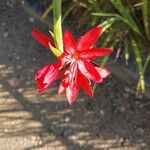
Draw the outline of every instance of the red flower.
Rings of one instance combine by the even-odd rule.
[[[102,27],[96,27],[94,28],[93,28],[88,32],[84,35],[76,42],[73,36],[70,31],[66,31],[65,30],[63,39],[64,43],[64,52],[58,59],[58,63],[54,65],[47,66],[46,65],[44,69],[40,70],[37,74],[38,78],[34,79],[38,81],[38,91],[42,91],[51,85],[51,83],[59,77],[59,78],[63,78],[58,89],[58,94],[61,94],[65,89],[68,101],[70,105],[74,103],[75,102],[80,88],[84,90],[88,95],[92,97],[93,93],[91,85],[91,81],[98,83],[101,83],[110,73],[107,69],[100,67],[95,63],[93,61],[96,57],[103,56],[108,54],[112,52],[112,50],[108,48],[93,48],[93,46],[99,37],[101,33],[102,29]],[[44,40],[46,44],[48,42],[47,38],[46,38],[40,34],[36,39],[38,39],[40,43],[44,44],[43,40]],[[62,69],[64,70],[58,73],[58,70]],[[50,44],[52,43],[51,41]],[[56,66],[58,67],[53,67]]]

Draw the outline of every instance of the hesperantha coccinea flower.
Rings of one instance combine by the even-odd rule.
[[[92,97],[93,95],[92,85],[92,81],[95,83],[99,83],[103,82],[103,79],[107,77],[107,76],[111,74],[110,71],[103,67],[101,67],[96,63],[94,61],[95,58],[102,56],[104,56],[111,53],[113,51],[109,48],[95,48],[94,45],[98,39],[102,32],[102,28],[103,27],[99,26],[93,28],[86,33],[77,41],[74,38],[71,32],[69,31],[65,31],[63,36],[64,48],[64,52],[63,52],[59,54],[57,63],[53,64],[48,64],[40,69],[35,76],[35,80],[37,81],[37,89],[39,94],[52,85],[52,83],[58,79],[61,79],[60,86],[59,84],[58,90],[58,94],[60,94],[64,91],[66,91],[67,100],[70,105],[74,103],[76,101],[78,94],[79,90],[81,89],[87,94]],[[47,47],[45,48],[50,47],[51,49],[55,48],[55,45],[52,39],[51,39],[45,35],[37,29],[34,29],[32,32],[33,37],[37,40],[44,46]]]

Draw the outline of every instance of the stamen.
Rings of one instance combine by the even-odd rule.
[[[73,58],[78,59],[80,55],[78,54],[80,53],[76,52],[73,54]]]

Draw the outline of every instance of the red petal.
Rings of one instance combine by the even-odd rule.
[[[58,79],[66,76],[66,75],[69,71],[66,69],[65,69],[60,72],[59,73],[57,79],[58,77]]]
[[[105,78],[111,74],[111,73],[108,69],[100,67],[95,67],[95,68],[99,74],[102,78]]]
[[[78,81],[80,86],[85,92],[86,93],[90,96],[91,96],[92,98],[93,94],[92,88],[88,80],[79,72],[78,77]]]
[[[57,78],[58,74],[58,69],[54,67],[56,66],[53,65],[46,65],[45,67],[41,68],[37,74],[35,76],[35,80],[37,81],[37,85],[38,93],[40,93],[50,86]]]
[[[58,89],[58,94],[61,94],[65,89],[65,87],[64,87],[62,82],[61,82]]]
[[[60,94],[67,88],[69,84],[68,83],[68,77],[67,77],[63,80],[62,80],[58,89],[58,94]]]
[[[44,77],[41,77],[41,78],[37,80],[37,89],[38,93],[40,93],[44,91],[45,89],[45,84],[43,84]]]
[[[78,67],[76,66],[78,66],[76,62],[75,62],[71,64],[69,70],[70,70],[68,78],[69,80],[69,85],[71,89],[75,86],[77,87],[78,86],[77,83],[77,75]]]
[[[93,45],[94,45],[97,40],[99,37],[101,33],[102,29],[102,27],[97,27],[93,28],[85,34],[80,38],[77,44],[77,50],[81,51],[84,50],[88,49]]]
[[[31,33],[34,38],[40,43],[47,48],[49,47],[49,44],[48,44],[50,41],[51,45],[54,45],[53,41],[47,36],[43,34],[45,33],[43,33],[38,29],[33,29]]]
[[[86,61],[80,60],[78,62],[79,69],[82,74],[87,78],[95,82],[100,82],[102,80],[99,74],[95,68],[92,64]]]
[[[63,39],[64,43],[64,47],[67,53],[72,54],[70,53],[74,53],[75,49],[75,44],[76,46],[75,41],[75,40],[71,32],[67,31],[65,31],[64,34]]]
[[[51,65],[48,69],[46,75],[45,73],[45,77],[43,83],[47,83],[50,84],[57,78],[58,74],[58,68],[57,68],[53,65]]]
[[[63,67],[69,63],[70,63],[71,59],[71,56],[66,53],[63,53],[58,59],[57,65],[59,68]]]
[[[43,76],[37,80],[37,90],[39,94],[41,93],[51,85],[52,84],[42,82],[44,81],[44,76]]]
[[[35,74],[34,79],[36,80],[40,78],[42,77],[40,76],[43,76],[46,72],[49,67],[50,67],[50,63],[49,65],[46,65],[40,68],[38,72]]]
[[[90,59],[95,58],[99,56],[104,56],[112,52],[112,50],[108,48],[91,48],[93,49],[89,49],[81,52],[80,55],[82,58],[86,58]]]
[[[75,102],[78,95],[79,89],[76,87],[75,87],[71,90],[69,86],[66,88],[66,94],[69,105],[71,105]]]

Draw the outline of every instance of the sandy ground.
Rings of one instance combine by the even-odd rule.
[[[114,77],[113,75],[97,88],[93,100],[87,97],[81,91],[81,93],[76,104],[70,107],[67,104],[65,95],[58,96],[56,92],[57,83],[51,88],[47,90],[44,94],[40,95],[36,94],[36,89],[33,77],[39,67],[51,62],[54,61],[53,55],[47,50],[40,45],[31,37],[30,33],[33,27],[40,27],[43,31],[47,31],[49,28],[43,25],[32,17],[25,13],[21,6],[8,6],[1,10],[0,11],[0,150],[72,150],[142,150],[150,150],[150,105],[147,99],[140,95],[135,95],[134,90],[130,87],[125,86]]]

